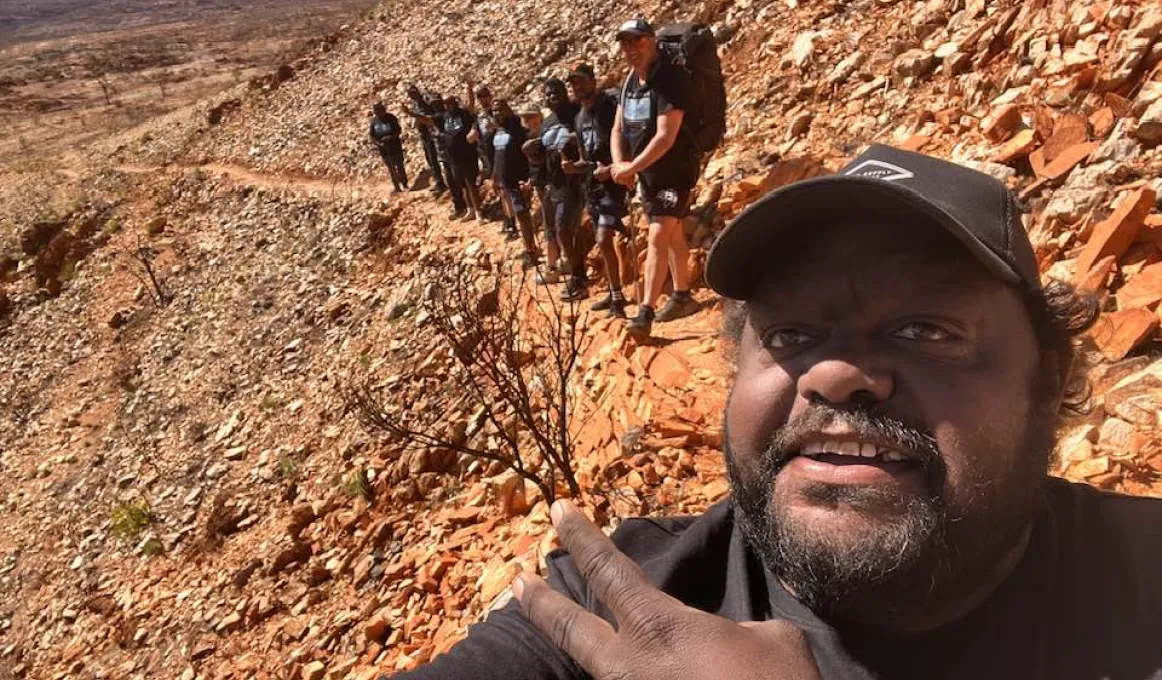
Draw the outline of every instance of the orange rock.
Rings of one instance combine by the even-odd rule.
[[[391,628],[390,624],[382,618],[377,616],[366,622],[363,626],[364,637],[367,642],[383,642],[386,638]]]
[[[1145,217],[1143,228],[1138,234],[1137,241],[1151,243],[1158,248],[1162,250],[1162,214],[1152,214]]]
[[[1020,110],[1016,104],[1008,104],[990,114],[981,124],[982,131],[989,140],[995,143],[1000,143],[1006,141],[1015,134],[1022,124]]]
[[[1107,92],[1104,96],[1105,104],[1110,107],[1116,117],[1120,118],[1124,117],[1130,113],[1132,102],[1127,98],[1113,92]]]
[[[1046,164],[1050,163],[1067,150],[1074,146],[1088,141],[1088,125],[1086,119],[1076,114],[1068,114],[1058,117],[1055,123],[1052,135],[1047,139],[1042,147],[1040,156]]]
[[[724,478],[719,477],[707,483],[702,490],[703,496],[710,502],[716,502],[729,492],[729,482]]]
[[[1160,320],[1157,315],[1147,309],[1138,308],[1119,311],[1104,315],[1100,318],[1091,332],[1091,336],[1101,352],[1109,361],[1120,361],[1134,349],[1153,336],[1159,326]]]
[[[655,384],[665,389],[681,389],[688,388],[692,382],[691,369],[684,359],[666,350],[660,350],[647,365],[648,374]]]
[[[1119,309],[1126,310],[1151,307],[1162,300],[1162,263],[1157,263],[1144,268],[1139,272],[1127,283],[1118,290],[1116,294]]]
[[[1111,255],[1103,258],[1096,263],[1087,273],[1076,280],[1076,286],[1079,291],[1091,294],[1096,294],[1107,286],[1111,275],[1115,268],[1117,258]]]
[[[1114,114],[1113,109],[1107,106],[1095,111],[1089,118],[1089,122],[1093,129],[1093,134],[1096,139],[1104,139],[1110,134],[1116,122],[1116,118]]]
[[[918,152],[932,140],[929,136],[918,134],[914,134],[900,144],[900,148],[910,151]]]
[[[1053,161],[1038,165],[1038,151],[1033,152],[1029,157],[1037,176],[1048,181],[1056,181],[1062,178],[1087,157],[1098,147],[1098,143],[1088,142],[1074,145],[1059,154]]]
[[[993,158],[994,162],[1006,164],[1027,156],[1036,149],[1037,145],[1036,135],[1034,129],[1024,129],[1019,131],[1007,142],[1001,148]]]
[[[1122,199],[1108,218],[1096,226],[1090,238],[1078,259],[1076,271],[1084,277],[1099,259],[1112,255],[1119,259],[1135,240],[1144,225],[1145,218],[1154,206],[1155,192],[1148,188],[1140,188]]]
[[[943,129],[948,130],[959,124],[965,113],[963,109],[958,107],[953,107],[940,110],[934,113],[934,121]]]

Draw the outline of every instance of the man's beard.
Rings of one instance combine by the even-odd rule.
[[[823,618],[856,623],[890,625],[912,619],[958,597],[965,597],[976,584],[966,577],[998,561],[1022,534],[1039,505],[1054,439],[1054,417],[1047,401],[1030,410],[1022,451],[1016,456],[1017,464],[1002,479],[978,471],[969,481],[971,488],[959,491],[966,507],[950,507],[945,487],[946,469],[933,435],[868,409],[842,410],[817,403],[773,435],[765,451],[743,469],[726,435],[726,457],[736,515],[746,540],[781,583],[801,602]],[[889,489],[818,484],[802,488],[801,495],[818,506],[844,506],[854,510],[877,508],[877,517],[893,516],[877,521],[877,528],[841,542],[794,517],[792,511],[774,497],[776,476],[809,438],[831,422],[840,422],[859,439],[875,439],[920,461],[927,492],[905,499]]]

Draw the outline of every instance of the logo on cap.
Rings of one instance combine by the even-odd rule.
[[[885,181],[894,181],[914,178],[915,174],[904,168],[878,160],[868,160],[847,171],[844,175],[853,176],[869,177]]]

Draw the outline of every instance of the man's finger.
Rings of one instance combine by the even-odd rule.
[[[620,626],[624,626],[632,617],[641,615],[643,606],[652,603],[662,604],[670,599],[658,591],[638,565],[619,551],[609,538],[568,501],[560,501],[553,506],[552,512],[561,544],[571,555],[578,569],[595,595],[612,611]]]
[[[603,652],[614,639],[616,634],[612,627],[601,618],[587,611],[575,602],[555,591],[540,577],[529,574],[523,574],[513,582],[513,593],[518,600],[524,615],[558,647],[573,659],[592,676],[599,676],[598,663],[609,654]]]

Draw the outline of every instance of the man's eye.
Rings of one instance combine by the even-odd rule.
[[[780,328],[778,329],[772,329],[766,332],[763,337],[763,345],[770,349],[789,349],[802,346],[811,342],[815,336],[801,330],[792,328]]]
[[[899,338],[910,340],[932,342],[938,342],[952,339],[953,335],[944,329],[934,324],[925,322],[911,322],[902,326],[894,332],[894,336]]]

